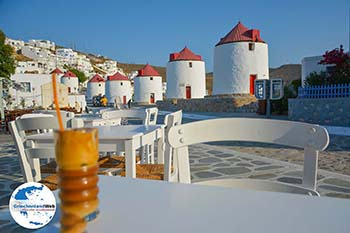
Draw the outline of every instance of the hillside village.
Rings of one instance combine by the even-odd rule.
[[[106,98],[105,102],[107,106],[125,105],[131,102],[137,105],[154,105],[158,102],[159,107],[167,109],[182,106],[180,101],[178,106],[173,105],[173,99],[194,99],[183,103],[184,110],[195,111],[208,111],[259,112],[257,100],[254,96],[255,90],[254,81],[262,79],[281,79],[285,86],[291,86],[293,79],[301,83],[302,66],[298,64],[289,64],[276,68],[269,68],[267,43],[261,38],[259,29],[249,29],[240,22],[215,45],[214,63],[213,72],[207,72],[204,61],[200,55],[195,53],[185,46],[182,50],[170,54],[166,67],[154,66],[147,64],[133,64],[121,63],[103,56],[85,53],[56,45],[54,41],[32,39],[27,42],[6,37],[5,43],[13,47],[16,64],[15,74],[11,76],[12,86],[8,92],[6,107],[10,109],[38,107],[49,108],[53,106],[50,82],[52,73],[56,74],[59,82],[61,106],[75,108],[79,111],[83,111],[86,106],[95,104],[97,97],[99,103],[102,97]],[[326,66],[317,65],[323,56],[302,60],[304,66],[303,79],[314,70],[319,71],[326,70]],[[222,107],[217,101],[212,105],[212,98],[228,96],[228,100],[221,99]],[[278,107],[278,111],[282,113],[287,111],[287,104]],[[296,97],[295,82],[291,97],[287,95],[286,99]],[[205,99],[197,103],[195,99]],[[227,103],[235,103],[227,107]],[[226,56],[232,53],[236,56]],[[259,105],[259,109],[265,107]]]
[[[106,4],[89,4],[84,1],[74,1],[69,4],[54,2],[55,8],[49,5],[36,12],[40,5],[16,5],[21,11],[2,16],[8,25],[0,26],[11,36],[43,35],[42,39],[21,40],[10,38],[0,29],[0,187],[0,232],[27,232],[26,228],[43,232],[113,232],[117,229],[123,232],[148,231],[167,232],[265,232],[278,233],[311,232],[326,233],[331,232],[348,233],[350,209],[350,51],[343,47],[344,39],[334,32],[345,32],[337,22],[344,4],[303,4],[287,4],[283,8],[272,3],[233,2],[217,3],[149,3],[110,2]],[[73,40],[81,47],[108,49],[108,57],[63,46],[56,43]],[[39,28],[36,17],[47,19],[45,9],[54,9],[61,17],[52,17],[46,26],[42,20]],[[122,57],[160,63],[129,64]],[[275,68],[270,65],[291,60],[301,64],[285,64]],[[325,32],[324,26],[332,24],[332,33]],[[47,34],[58,41],[44,40]],[[34,22],[22,23],[23,16]],[[15,25],[13,15],[20,20]],[[77,27],[71,16],[79,21]]]

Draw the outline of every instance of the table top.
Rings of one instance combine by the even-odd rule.
[[[307,196],[292,194],[252,191],[233,188],[213,187],[201,185],[171,183],[160,181],[155,181],[117,177],[100,176],[99,186],[100,212],[99,216],[88,225],[87,232],[111,232],[115,231],[127,233],[142,232],[166,233],[191,232],[209,233],[216,232],[235,232],[246,233],[250,232],[289,233],[308,233],[312,232],[323,233],[348,233],[350,228],[350,201],[345,199],[322,197]],[[38,232],[59,232],[59,208],[57,209],[56,215],[49,225],[39,230]],[[55,191],[56,199],[59,203],[58,191]]]
[[[147,134],[158,129],[164,128],[166,126],[164,125],[116,125],[114,126],[99,126],[93,127],[98,129],[99,133],[99,140],[109,140],[130,139]],[[53,134],[54,133],[50,132],[48,133],[44,133],[40,134],[30,135],[25,138],[28,140],[53,140]]]

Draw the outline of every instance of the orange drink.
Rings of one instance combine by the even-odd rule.
[[[76,129],[55,131],[55,138],[56,160],[58,167],[59,182],[58,184],[60,191],[59,195],[61,202],[61,232],[66,233],[70,232],[79,233],[85,231],[87,221],[96,215],[98,207],[98,178],[97,174],[98,170],[98,133],[97,129],[86,129]]]

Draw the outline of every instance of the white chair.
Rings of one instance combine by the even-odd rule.
[[[102,120],[103,119],[108,119],[123,118],[138,119],[142,120],[142,124],[147,125],[155,125],[156,123],[158,113],[158,109],[156,108],[149,108],[145,109],[125,109],[121,110],[105,111],[101,113]]]
[[[168,146],[174,150],[174,159],[178,159],[179,175],[179,181],[183,183],[191,183],[190,173],[189,158],[187,146],[193,144],[218,141],[250,141],[275,144],[300,148],[304,148],[304,158],[303,181],[301,186],[277,182],[246,179],[222,180],[201,182],[201,184],[226,186],[269,191],[273,191],[297,193],[311,195],[320,195],[316,192],[318,153],[326,149],[329,142],[329,136],[327,130],[323,127],[316,125],[298,122],[276,120],[262,119],[234,118],[222,118],[209,120],[199,121],[172,127],[169,131],[167,140]],[[172,157],[168,150],[166,150],[165,158]],[[169,174],[171,168],[167,167],[168,171]]]
[[[164,160],[164,164],[136,164],[136,177],[139,178],[150,179],[163,180],[175,182],[184,182],[184,177],[178,174],[186,174],[178,169],[184,167],[178,164],[183,161],[178,161],[176,156],[178,151],[173,149],[174,148],[169,147],[169,144],[165,143],[165,148],[162,148],[167,156],[165,156]],[[165,131],[165,140],[170,128],[181,124],[182,116],[182,110],[166,115],[164,120],[165,126],[166,124]],[[125,170],[121,174],[123,177],[125,174]],[[175,154],[175,156],[172,155]]]
[[[34,131],[38,133],[44,132],[49,130],[58,129],[58,123],[56,118],[52,116],[48,116],[44,117],[43,116],[37,117],[23,115],[23,116],[18,118],[14,121],[9,122],[9,128],[14,140],[16,148],[19,158],[20,165],[25,182],[36,182],[41,180],[40,159],[55,159],[55,153],[54,148],[52,145],[45,148],[35,148],[33,141],[26,141],[26,131]]]
[[[157,120],[158,113],[158,109],[155,107],[151,108],[149,108],[143,109],[145,108],[133,109],[126,109],[109,111],[105,111],[101,113],[101,117],[104,119],[111,119],[109,120],[116,119],[124,118],[133,119],[138,119],[142,120],[142,124],[147,125],[155,125]],[[141,163],[153,163],[154,161],[154,144],[150,144],[143,147],[140,151],[141,159]],[[119,154],[123,153],[119,151],[118,154]]]
[[[52,115],[38,114],[27,114],[17,118],[15,121],[9,122],[9,128],[14,140],[16,148],[19,158],[21,169],[25,182],[37,182],[42,180],[41,171],[44,167],[47,170],[54,170],[47,173],[55,173],[55,167],[51,168],[49,163],[40,167],[40,159],[55,160],[55,149],[52,143],[48,143],[46,147],[36,147],[34,141],[26,139],[27,132],[30,132],[32,136],[34,131],[37,134],[49,132],[59,128],[57,118]],[[108,175],[112,175],[121,169],[117,168],[109,167],[105,169],[103,168],[99,170],[99,174]],[[99,161],[100,165],[104,161]],[[109,151],[109,148],[105,149]]]

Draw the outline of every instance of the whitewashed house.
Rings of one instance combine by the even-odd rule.
[[[95,65],[102,70],[103,70],[104,73],[106,73],[106,75],[110,76],[116,73],[117,72],[122,73],[120,69],[117,66],[117,61],[111,60],[107,60],[103,63],[99,63]]]
[[[29,46],[30,45],[26,45],[21,48],[21,54],[25,56],[34,60],[47,59],[52,54],[49,50],[37,47]]]
[[[43,62],[33,61],[18,61],[17,64],[15,71],[15,73],[30,73],[43,74],[45,69],[45,64],[41,63]]]
[[[130,80],[125,76],[117,72],[116,74],[107,77],[106,85],[105,94],[108,100],[108,103],[114,104],[115,102],[125,104],[132,98],[132,89]]]
[[[21,106],[22,102],[27,107],[35,105],[36,106],[42,106],[42,92],[41,88],[43,84],[51,83],[52,81],[51,75],[47,74],[13,74],[10,79],[13,81],[13,85],[9,89],[9,93],[13,100],[13,105],[17,106]],[[59,79],[56,79],[58,83],[59,83]]]
[[[305,82],[308,76],[313,72],[319,73],[322,72],[328,72],[332,70],[335,65],[333,64],[319,64],[320,61],[323,60],[323,56],[314,56],[310,57],[304,57],[301,62],[302,68],[301,67],[302,80],[302,84],[303,88],[305,86]]]
[[[156,70],[151,66],[147,64],[147,65],[138,71],[138,75],[134,78],[134,102],[141,104],[154,104],[157,102],[155,101],[163,100],[162,87],[162,78]]]
[[[68,94],[74,94],[79,92],[79,82],[78,78],[73,72],[69,71],[67,71],[61,78],[61,83],[67,86],[68,88]]]
[[[214,77],[213,84],[213,95],[230,94],[249,94],[254,95],[254,79],[269,79],[268,52],[268,45],[264,42],[260,36],[260,31],[256,29],[247,29],[240,21],[233,29],[216,44],[214,52],[214,68],[213,73]]]
[[[86,76],[90,76],[93,72],[93,68],[90,61],[86,56],[87,55],[79,54],[76,57],[76,61],[74,66],[79,70],[83,72]]]
[[[59,63],[67,64],[71,65],[75,63],[77,55],[78,54],[71,49],[67,48],[58,48],[60,49],[56,49],[56,53],[57,59]]]
[[[25,45],[24,41],[20,40],[16,40],[8,38],[5,39],[5,44],[12,46],[16,51],[21,50],[21,48]]]
[[[96,74],[88,81],[87,86],[86,99],[88,100],[92,100],[94,96],[96,96],[101,95],[101,96],[105,95],[105,80],[100,75]]]
[[[35,47],[42,48],[50,50],[55,50],[55,43],[51,41],[47,40],[37,40],[31,39],[33,40],[29,40],[28,43],[31,46]]]
[[[189,99],[194,98],[203,98],[205,95],[205,64],[200,55],[196,55],[186,47],[178,53],[174,53],[170,54],[170,58],[166,69],[167,81],[166,94],[167,98]]]

